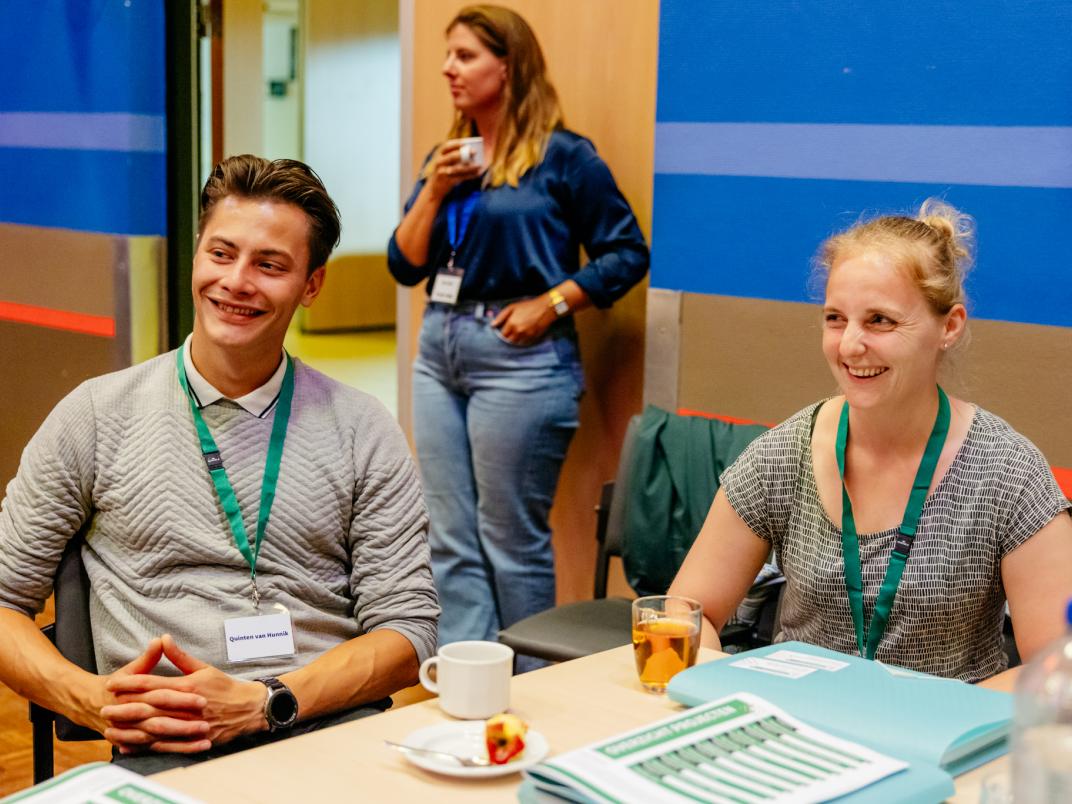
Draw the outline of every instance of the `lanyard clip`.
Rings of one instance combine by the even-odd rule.
[[[907,533],[902,530],[898,532],[895,541],[893,552],[901,554],[907,559],[914,541],[914,531],[911,533]]]

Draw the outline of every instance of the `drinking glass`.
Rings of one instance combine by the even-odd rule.
[[[641,683],[647,690],[656,693],[664,693],[671,678],[679,672],[695,664],[699,646],[702,612],[702,606],[698,601],[681,596],[660,595],[637,598],[632,604],[632,638],[637,669]]]

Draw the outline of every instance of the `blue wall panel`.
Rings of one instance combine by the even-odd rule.
[[[811,258],[822,238],[867,214],[910,211],[929,195],[940,195],[977,219],[979,231],[978,265],[969,282],[975,316],[1065,326],[1072,323],[1072,248],[1066,238],[1072,216],[1072,3],[1054,0],[847,2],[808,0],[761,3],[713,3],[706,0],[663,0],[661,7],[651,286],[682,291],[795,301],[810,300],[807,283]]]
[[[663,0],[661,6],[657,119],[681,121],[768,121],[955,124],[960,125],[1072,125],[1072,4],[1066,0],[820,0],[741,2],[701,0]]]
[[[928,196],[939,196],[976,216],[979,232],[977,268],[970,274],[967,287],[974,317],[1067,326],[1072,318],[1072,284],[1067,275],[1072,262],[1072,241],[1063,235],[1072,219],[1072,190],[807,180],[714,176],[656,175],[652,249],[659,269],[655,286],[692,292],[793,301],[818,301],[809,283],[813,256],[825,236],[851,225],[861,216],[883,211],[910,211]]]
[[[165,133],[165,28],[163,0],[42,0],[38,2],[11,2],[0,4],[0,66],[7,77],[0,91],[0,222],[131,235],[162,235],[166,234]]]
[[[120,112],[163,115],[165,108],[163,87],[165,78],[164,0],[11,0],[0,5],[0,67],[7,79],[0,91],[0,107],[5,111],[68,112]]]
[[[166,177],[164,159],[158,154],[65,150],[28,150],[0,148],[0,175],[4,176],[4,186],[0,190],[0,222],[94,232],[133,235],[163,235],[166,231],[165,207]]]

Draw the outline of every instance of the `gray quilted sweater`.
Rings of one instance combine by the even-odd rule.
[[[62,400],[28,445],[0,510],[0,604],[30,614],[40,610],[51,590],[53,574],[67,540],[89,521],[83,556],[91,584],[91,616],[99,672],[107,674],[140,653],[150,638],[169,632],[192,654],[242,678],[289,672],[343,641],[379,628],[393,629],[410,639],[421,661],[434,651],[438,610],[426,538],[427,518],[415,469],[398,425],[373,397],[339,384],[295,360],[295,393],[276,496],[257,567],[262,612],[278,603],[290,611],[297,655],[228,665],[223,637],[224,618],[251,615],[249,569],[233,541],[201,454],[189,407],[176,378],[174,351],[129,369],[87,381]],[[202,410],[222,454],[252,541],[273,414],[260,420],[225,399]]]

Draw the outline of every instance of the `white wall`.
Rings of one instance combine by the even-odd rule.
[[[286,158],[302,159],[302,81],[300,36],[301,16],[299,0],[268,0],[264,5],[262,82],[263,86],[262,155],[268,159]],[[269,90],[269,82],[279,82],[285,86],[285,95],[275,97]],[[294,49],[292,54],[292,37],[298,34]]]
[[[338,253],[382,252],[399,216],[400,113],[401,71],[397,0],[306,0],[304,160],[318,172],[342,212],[343,230]]]

